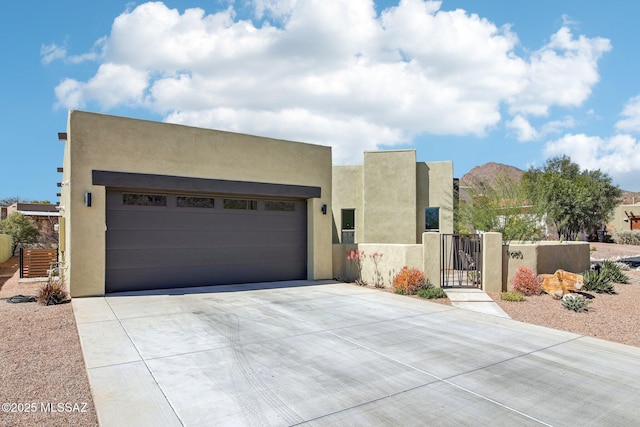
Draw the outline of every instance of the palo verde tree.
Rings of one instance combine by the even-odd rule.
[[[14,253],[19,245],[31,243],[35,243],[40,234],[38,227],[32,219],[20,213],[13,213],[0,222],[0,233],[10,235],[13,241],[12,249],[12,253]]]
[[[610,217],[622,194],[621,190],[613,185],[610,177],[599,170],[583,170],[567,156],[550,158],[542,168],[531,168],[522,176],[522,183],[528,199],[545,210],[548,220],[557,230],[558,238],[568,240],[575,240],[579,233],[583,231],[591,233],[601,227]]]
[[[519,182],[508,178],[504,177],[496,179],[494,183],[490,185],[482,184],[466,189],[467,200],[461,199],[457,208],[457,220],[460,232],[472,230],[489,232],[487,231],[501,232],[505,242],[513,241],[538,240],[542,237],[542,225],[541,216],[535,208],[529,203]]]

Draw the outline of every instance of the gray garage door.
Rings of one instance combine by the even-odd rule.
[[[307,221],[305,200],[281,199],[265,199],[251,196],[231,197],[211,195],[173,194],[155,191],[139,191],[107,190],[106,271],[106,292],[229,284],[307,279]]]

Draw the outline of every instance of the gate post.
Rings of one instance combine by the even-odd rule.
[[[441,234],[433,232],[425,232],[423,235],[423,269],[426,277],[434,287],[441,287],[441,267],[440,262],[441,252],[440,248]]]
[[[482,255],[482,287],[485,292],[502,292],[502,258],[503,254],[502,245],[502,233],[488,232],[482,235],[483,242]]]

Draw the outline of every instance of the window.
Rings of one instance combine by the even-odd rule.
[[[430,231],[438,231],[440,227],[439,226],[439,207],[434,207],[430,208],[425,208],[425,230]]]
[[[226,209],[252,210],[257,210],[257,200],[235,199],[223,199],[223,208]]]
[[[153,206],[157,207],[160,206],[162,207],[167,206],[167,196],[163,195],[141,194],[123,193],[123,204],[130,206]]]
[[[355,209],[342,209],[341,214],[341,226],[342,236],[341,243],[346,244],[351,243],[355,243]]]
[[[178,196],[176,202],[177,207],[186,208],[214,208],[214,198],[198,197]]]
[[[265,210],[270,211],[283,211],[290,212],[295,211],[295,202],[279,201],[265,201]]]

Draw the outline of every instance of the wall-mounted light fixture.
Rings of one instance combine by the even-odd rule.
[[[85,192],[84,195],[84,202],[86,207],[91,207],[92,205],[92,193],[90,192]]]
[[[65,132],[58,132],[58,140],[62,141],[66,141],[67,139],[67,133]]]
[[[327,204],[322,204],[321,211],[323,215],[326,215],[327,213]]]

